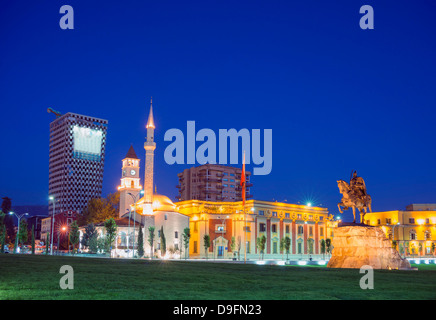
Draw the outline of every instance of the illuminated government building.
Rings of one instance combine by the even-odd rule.
[[[190,217],[190,228],[191,232],[190,253],[192,258],[202,258],[206,257],[204,245],[204,235],[209,235],[211,244],[207,256],[211,258],[233,258],[233,254],[244,257],[246,249],[246,259],[258,259],[260,253],[256,246],[256,239],[264,235],[266,239],[264,254],[264,259],[281,259],[286,252],[280,249],[280,242],[282,238],[289,237],[291,244],[289,252],[289,258],[301,258],[310,255],[321,255],[321,241],[332,237],[332,227],[336,224],[325,208],[276,202],[253,200],[245,201],[245,211],[241,202],[216,202],[196,200],[189,200],[176,203],[178,210]]]
[[[409,256],[420,257],[431,256],[435,254],[436,244],[435,238],[436,232],[436,204],[411,204],[404,210],[399,210],[380,212],[367,213],[365,216],[365,223],[369,225],[381,227],[387,237],[395,243],[397,249],[402,256]]]

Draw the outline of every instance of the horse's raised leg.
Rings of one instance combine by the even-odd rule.
[[[344,213],[343,212],[341,208],[340,204],[338,204],[338,208],[340,213]]]

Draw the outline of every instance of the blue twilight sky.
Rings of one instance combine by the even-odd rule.
[[[186,121],[195,119],[197,129],[265,129],[273,129],[273,169],[270,175],[252,177],[254,199],[322,204],[335,214],[341,197],[336,184],[337,179],[348,180],[353,169],[364,177],[375,211],[400,209],[411,203],[436,203],[435,137],[436,133],[436,1],[407,1],[312,1],[227,1],[76,1],[31,1],[1,0],[0,5],[0,96],[1,116],[0,197],[10,196],[15,204],[47,204],[48,174],[49,124],[55,117],[45,111],[49,106],[61,112],[76,112],[109,120],[103,194],[115,191],[121,175],[121,161],[132,143],[144,163],[145,124],[149,109],[149,99],[153,95],[156,129],[155,181],[159,192],[174,198],[177,193],[177,173],[189,166],[165,164],[163,153],[169,142],[162,140],[167,129],[178,128],[186,133]],[[363,30],[359,28],[360,6],[372,4],[375,14],[375,30]],[[64,3],[74,7],[74,30],[61,30],[59,9]]]

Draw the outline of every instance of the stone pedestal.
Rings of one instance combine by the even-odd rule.
[[[391,241],[386,238],[384,232],[378,227],[374,227],[363,225],[351,225],[347,226],[342,226],[335,229],[332,243],[333,249],[331,258],[326,267],[335,268],[360,268],[365,265],[370,266],[375,269],[411,269],[410,263],[405,259],[401,258],[397,250],[392,247]]]

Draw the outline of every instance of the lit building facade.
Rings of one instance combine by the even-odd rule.
[[[414,204],[406,207],[406,210],[399,210],[380,212],[367,213],[365,216],[365,223],[372,226],[377,226],[381,228],[389,239],[393,241],[393,244],[402,256],[412,256],[416,257],[423,256],[434,256],[436,247],[436,204]]]
[[[56,215],[65,211],[74,211],[80,214],[87,204],[90,199],[101,197],[104,167],[107,129],[108,121],[101,119],[73,113],[67,113],[63,115],[57,115],[56,119],[50,123],[49,168],[49,194],[52,199],[49,203],[49,215],[53,215],[53,204]]]
[[[321,258],[321,241],[333,237],[333,229],[337,224],[326,208],[314,207],[302,205],[254,200],[246,200],[245,215],[241,202],[216,202],[196,200],[189,200],[176,203],[178,211],[189,216],[191,236],[190,241],[190,257],[195,258],[206,258],[204,235],[210,235],[210,246],[207,252],[209,258],[218,258],[228,259],[236,257],[240,259],[259,259],[259,251],[256,245],[256,239],[264,235],[266,239],[263,259],[282,259],[286,254],[285,250],[281,250],[280,245],[281,239],[289,237],[291,243],[289,253],[289,259],[307,258],[311,256],[315,258]]]
[[[238,168],[214,164],[206,164],[200,166],[187,169],[178,174],[179,182],[177,186],[179,193],[176,197],[179,201],[192,200],[221,201],[242,201],[242,191],[240,183],[241,179],[242,169]],[[246,171],[246,199],[251,199],[250,189],[253,185],[250,181],[251,172]]]

